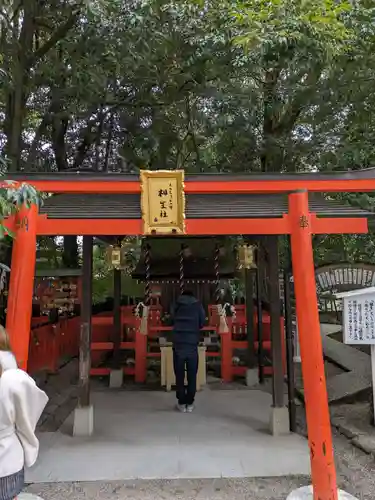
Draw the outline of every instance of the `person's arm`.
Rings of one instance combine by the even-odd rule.
[[[199,309],[199,328],[202,329],[204,327],[205,323],[205,317],[206,317],[204,308],[203,308],[202,304],[200,304]]]
[[[34,465],[38,455],[39,443],[35,433],[35,429],[38,421],[48,401],[47,395],[37,387],[33,379],[24,372],[17,369],[7,370],[2,376],[11,386],[10,392],[12,401],[14,408],[14,416],[16,433],[24,451],[24,460],[27,467]]]

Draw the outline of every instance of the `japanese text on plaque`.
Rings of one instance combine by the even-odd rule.
[[[155,214],[154,223],[163,222],[167,222],[172,225],[176,224],[176,212],[174,209],[174,188],[172,181],[169,181],[168,188],[159,188],[157,194],[159,201],[159,215]]]
[[[374,317],[375,307],[375,300],[371,298],[367,299],[347,299],[345,319],[345,329],[346,343],[361,343],[365,344],[370,343],[374,343],[375,339]]]

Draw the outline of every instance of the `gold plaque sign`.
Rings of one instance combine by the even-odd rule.
[[[141,183],[141,202],[144,234],[185,234],[185,204],[184,181],[184,170],[166,171],[160,170],[158,171],[141,171],[140,177]]]

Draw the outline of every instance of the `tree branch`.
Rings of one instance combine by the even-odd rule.
[[[274,125],[273,132],[277,134],[291,131],[303,110],[310,104],[309,97],[316,92],[316,86],[320,79],[322,70],[321,66],[312,69],[306,80],[305,84],[301,91],[297,95],[295,99],[286,108],[278,123]]]
[[[36,62],[45,56],[59,41],[63,39],[66,35],[74,26],[78,18],[81,9],[77,9],[72,12],[66,22],[59,27],[44,44],[39,47],[33,54],[29,63],[29,67],[33,66]]]

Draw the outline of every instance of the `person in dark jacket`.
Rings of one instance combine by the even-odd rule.
[[[173,353],[174,369],[176,380],[176,385],[177,409],[182,412],[192,412],[194,408],[194,402],[196,391],[196,379],[198,368],[198,346],[200,338],[200,330],[203,328],[205,320],[205,312],[199,300],[195,298],[191,291],[187,290],[181,294],[176,303],[173,315]],[[187,388],[185,388],[185,368],[187,376]]]

